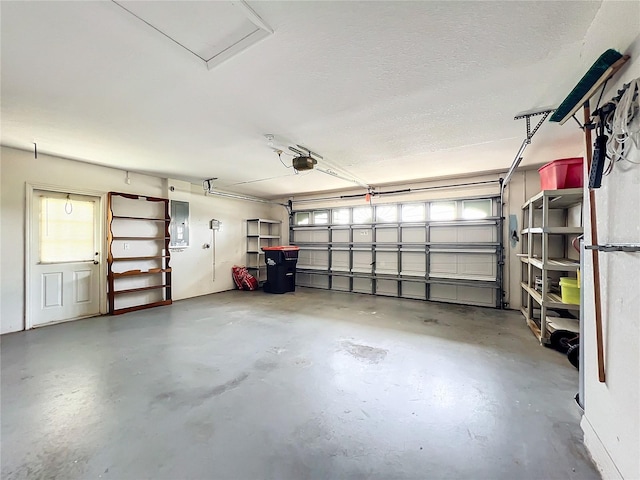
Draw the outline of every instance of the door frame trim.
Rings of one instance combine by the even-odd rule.
[[[25,253],[24,274],[24,330],[33,329],[31,314],[31,293],[30,289],[32,252],[31,251],[33,229],[31,228],[33,203],[33,195],[35,190],[40,190],[66,194],[74,194],[95,197],[99,199],[98,214],[98,229],[100,254],[99,275],[99,314],[107,314],[106,272],[107,268],[105,260],[106,244],[105,228],[106,216],[106,201],[107,193],[95,190],[39,183],[32,183],[26,182],[25,195],[25,240],[24,249]]]

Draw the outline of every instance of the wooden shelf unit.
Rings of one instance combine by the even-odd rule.
[[[548,343],[550,334],[547,324],[548,309],[575,311],[580,311],[580,305],[563,303],[560,293],[550,291],[547,278],[574,275],[579,267],[579,258],[569,258],[570,253],[577,257],[577,252],[571,252],[570,237],[582,234],[582,208],[583,192],[581,188],[573,189],[549,190],[542,191],[527,201],[522,207],[522,254],[520,258],[522,265],[522,280],[521,285],[523,304],[521,310],[528,326],[541,343]],[[535,276],[540,276],[542,280],[542,291],[535,290]],[[540,319],[534,318],[534,308],[540,311]]]
[[[170,219],[168,199],[115,192],[108,192],[108,253],[107,260],[108,294],[109,312],[113,315],[164,305],[172,304],[171,289],[171,273],[169,247],[169,227]]]
[[[266,280],[266,266],[264,253],[260,248],[280,245],[281,241],[281,221],[266,219],[247,219],[246,222],[247,233],[246,266],[248,270],[258,281],[261,286]]]

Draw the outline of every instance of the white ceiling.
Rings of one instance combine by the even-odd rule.
[[[559,104],[582,74],[580,55],[585,35],[600,7],[600,2],[533,1],[481,2],[251,2],[252,9],[276,32],[210,71],[198,58],[112,2],[1,2],[2,90],[2,144],[30,150],[37,141],[39,151],[129,170],[197,181],[219,176],[218,188],[268,197],[353,186],[317,171],[297,175],[283,166],[269,148],[264,133],[307,146],[325,157],[325,166],[345,170],[372,185],[507,168],[524,137],[525,123],[512,117],[523,110]],[[127,1],[121,3],[176,37],[184,38],[206,55],[250,24],[230,3],[192,1],[141,3]],[[580,152],[579,129],[546,123],[525,155],[525,164],[543,162]]]

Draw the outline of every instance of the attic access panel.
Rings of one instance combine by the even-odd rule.
[[[126,0],[112,2],[148,26],[201,60],[210,69],[225,61],[273,33],[272,29],[243,1],[216,1],[146,2]]]

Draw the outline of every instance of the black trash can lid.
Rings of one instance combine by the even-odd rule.
[[[300,248],[297,246],[274,246],[270,247],[262,247],[263,252],[264,251],[298,251]]]

